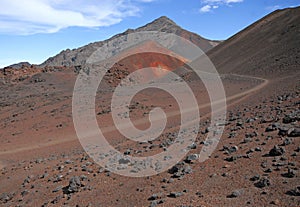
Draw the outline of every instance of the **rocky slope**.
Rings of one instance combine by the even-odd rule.
[[[208,55],[215,65],[219,72],[224,73],[234,73],[259,76],[267,78],[285,75],[291,75],[300,68],[300,7],[281,10],[278,10],[270,14],[246,28],[229,39],[223,42],[208,52]]]
[[[95,42],[79,48],[71,50],[69,49],[63,51],[57,55],[50,58],[40,65],[41,67],[48,66],[70,66],[83,65],[91,54],[97,49],[105,44],[105,43],[121,36],[136,32],[151,31],[159,31],[169,33],[173,33],[181,37],[185,38],[189,40],[201,48],[205,52],[209,50],[215,46],[220,42],[218,41],[208,40],[196,34],[183,29],[167,17],[163,16],[146,25],[136,29],[130,29],[120,34],[114,36],[107,40],[103,41]],[[122,45],[122,43],[119,44]]]

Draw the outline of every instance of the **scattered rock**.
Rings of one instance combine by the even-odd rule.
[[[186,163],[180,162],[178,163],[170,169],[169,170],[168,172],[174,176],[171,177],[176,178],[180,178],[184,176],[186,174],[191,174],[192,172],[192,168],[188,165],[184,164]]]
[[[61,195],[56,197],[51,201],[52,204],[56,204],[64,197]]]
[[[255,175],[249,179],[252,181],[256,181],[260,179],[260,175]]]
[[[14,193],[3,193],[0,195],[0,199],[3,203],[7,203],[9,201],[14,197]]]
[[[163,196],[160,194],[155,194],[151,195],[148,199],[149,200],[156,200],[161,198]]]
[[[263,172],[267,173],[271,173],[273,170],[270,168],[269,168]]]
[[[285,149],[276,145],[270,150],[269,155],[272,156],[280,156],[284,154],[285,153]]]
[[[233,191],[230,195],[226,196],[229,198],[235,198],[241,196],[243,192],[242,190],[237,190]]]
[[[158,200],[155,200],[150,203],[150,207],[155,207],[160,204],[164,203],[164,200],[162,199]]]
[[[281,126],[277,129],[279,129],[278,135],[282,136],[286,136],[288,132],[288,131],[290,128],[286,126]]]
[[[270,124],[265,130],[265,132],[269,132],[276,131],[278,128],[278,124],[276,123],[272,123],[274,124]]]
[[[81,186],[83,185],[81,185],[81,181],[80,177],[76,176],[73,176],[69,181],[69,185],[66,187],[65,188],[64,193],[67,194],[74,193],[79,191]]]
[[[297,187],[287,192],[286,194],[293,196],[300,196],[300,186],[297,186]]]
[[[183,195],[183,192],[172,192],[167,196],[173,198],[177,198]]]
[[[295,172],[289,168],[288,170],[289,171],[281,175],[284,177],[288,178],[292,178],[296,176]]]
[[[255,186],[259,188],[263,188],[269,186],[271,184],[269,179],[265,178],[261,178],[259,181],[254,184]]]
[[[223,151],[224,151],[229,154],[233,153],[238,151],[238,146],[233,146],[227,147],[229,146],[223,146]]]
[[[191,154],[187,156],[185,160],[185,162],[190,163],[199,159],[199,154]]]
[[[290,128],[287,133],[288,136],[291,137],[300,137],[300,128]]]
[[[282,146],[286,146],[292,143],[292,142],[291,138],[287,138],[283,141]]]
[[[29,190],[25,190],[21,192],[21,196],[23,197],[29,194],[31,192]]]
[[[291,123],[297,121],[299,121],[300,119],[299,113],[298,111],[298,115],[296,111],[295,113],[293,113],[286,115],[285,116],[282,121],[284,121],[282,122],[286,124]]]
[[[228,157],[223,160],[225,160],[229,162],[231,162],[235,161],[239,158],[241,157],[238,156],[230,156],[232,157]]]

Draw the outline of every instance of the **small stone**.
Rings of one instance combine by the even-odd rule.
[[[63,197],[64,196],[59,195],[61,196],[58,196],[51,201],[52,204],[55,204],[59,202]]]
[[[118,162],[120,163],[118,164],[126,164],[126,165],[130,163],[130,160],[125,158],[121,158]]]
[[[255,175],[249,179],[251,180],[249,181],[256,181],[260,179],[260,175]]]
[[[292,178],[296,176],[295,172],[289,168],[287,173],[282,174],[282,176],[288,178]]]
[[[232,147],[223,146],[223,151],[227,152],[228,154],[232,153],[237,152],[239,148],[237,147],[239,146],[230,146]]]
[[[300,128],[292,128],[288,130],[287,135],[290,137],[300,137]]]
[[[276,145],[270,150],[269,155],[272,156],[280,156],[284,154],[285,153],[285,149]]]
[[[59,186],[52,191],[54,193],[60,191],[62,188],[62,186]]]
[[[171,192],[169,195],[169,197],[173,198],[177,198],[183,195],[183,193],[181,192]]]
[[[73,162],[71,160],[67,160],[63,163],[67,164],[71,164]]]
[[[233,191],[230,195],[226,196],[229,198],[234,198],[238,197],[242,195],[242,190],[237,190]]]
[[[277,130],[277,127],[273,124],[269,125],[265,130],[265,132],[271,132]]]
[[[254,184],[255,186],[259,188],[263,188],[269,186],[270,184],[270,183],[269,179],[265,178],[261,178],[258,182]]]
[[[260,164],[260,165],[262,168],[266,168],[268,165],[269,164],[265,161]]]
[[[225,158],[226,161],[231,162],[235,161],[239,158],[236,156],[233,156]]]
[[[196,149],[197,148],[197,144],[196,143],[192,143],[189,147],[188,145],[188,149]]]
[[[150,203],[150,207],[156,207],[158,205],[158,201],[155,200]]]
[[[300,196],[300,186],[297,186],[297,187],[287,192],[288,195],[295,196]]]
[[[79,177],[77,176],[72,177],[69,181],[69,186],[68,184],[67,189],[66,193],[68,193],[66,194],[78,192],[81,186],[81,181]]]
[[[255,151],[260,152],[263,150],[259,147],[257,147],[256,146]]]
[[[55,176],[54,180],[52,181],[54,182],[58,182],[62,181],[63,175],[60,174],[60,175]]]
[[[158,194],[154,194],[152,195],[147,199],[150,200],[156,200],[160,197],[159,196]]]
[[[286,146],[291,144],[292,142],[291,138],[287,138],[283,141],[282,146]]]
[[[0,196],[0,200],[4,203],[5,203],[11,200],[14,196],[14,194],[12,193],[2,193]]]
[[[25,190],[21,192],[21,196],[24,197],[26,195],[30,193],[30,191],[29,190]]]
[[[162,199],[158,200],[155,200],[150,203],[150,207],[155,207],[160,204],[164,203],[164,200]]]
[[[199,159],[199,155],[197,154],[191,154],[187,156],[185,160],[185,162],[190,163],[193,161],[198,160]]]
[[[270,168],[269,168],[263,172],[267,173],[271,173],[273,170]]]
[[[230,175],[227,173],[222,173],[221,176],[224,177],[228,177]]]

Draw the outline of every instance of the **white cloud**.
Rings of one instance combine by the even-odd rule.
[[[212,7],[210,5],[206,5],[200,8],[200,12],[204,13],[209,12],[211,11]]]
[[[223,5],[229,6],[233,3],[240,3],[244,1],[242,0],[201,0],[201,2],[204,6],[201,7],[199,11],[202,13],[210,12],[214,9],[216,9]]]
[[[107,26],[118,23],[124,19],[125,17],[137,15],[140,10],[137,4],[140,3],[151,2],[154,0],[100,0],[102,1],[96,0],[77,0],[75,1],[69,0],[0,0],[0,33],[26,34],[45,33],[53,33],[65,28],[73,26],[86,27],[96,27]]]

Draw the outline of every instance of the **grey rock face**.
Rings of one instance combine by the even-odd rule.
[[[199,47],[205,52],[209,50],[218,44],[219,44],[219,41],[208,40],[196,34],[183,29],[167,17],[163,16],[146,25],[136,29],[130,29],[120,34],[114,36],[107,40],[91,43],[85,46],[75,49],[69,50],[71,49],[64,50],[57,55],[48,59],[40,65],[41,67],[50,66],[77,66],[84,65],[89,57],[91,56],[94,51],[101,47],[105,45],[111,40],[124,36],[124,40],[125,42],[127,35],[135,32],[154,31],[158,31],[168,33],[172,33],[185,38],[189,40],[193,43]],[[112,52],[114,48],[121,48],[124,42],[119,42],[116,44],[111,46]]]

